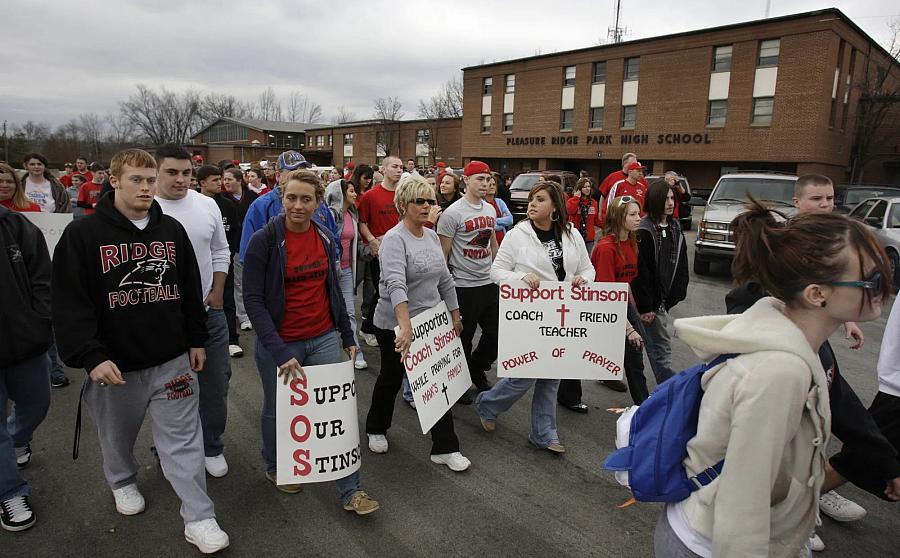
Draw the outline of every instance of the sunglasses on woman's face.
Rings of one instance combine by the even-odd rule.
[[[416,198],[410,201],[413,203],[417,205],[424,205],[427,203],[432,206],[436,205],[436,200],[432,198]]]
[[[869,290],[873,290],[877,291],[881,289],[881,281],[882,279],[880,270],[875,270],[868,277],[861,281],[833,281],[826,283],[833,286],[855,287]]]

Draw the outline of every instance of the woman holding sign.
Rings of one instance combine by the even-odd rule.
[[[541,281],[570,281],[575,287],[583,284],[595,273],[582,238],[573,228],[567,218],[565,201],[561,186],[554,181],[541,181],[534,186],[530,193],[526,220],[522,221],[507,234],[492,265],[490,278],[496,283],[521,280],[534,289],[538,288]],[[495,431],[497,417],[507,410],[533,386],[532,423],[529,439],[536,447],[562,454],[566,449],[560,442],[556,427],[556,400],[560,379],[502,378],[489,390],[476,396],[475,405],[485,432]]]
[[[253,234],[246,249],[244,263],[244,298],[246,311],[257,334],[255,357],[263,389],[262,427],[263,451],[267,480],[277,484],[276,419],[276,390],[279,377],[285,381],[306,377],[302,367],[337,363],[343,360],[336,333],[337,328],[346,352],[352,361],[358,351],[340,288],[340,271],[336,247],[329,231],[311,218],[324,197],[324,190],[317,176],[312,171],[298,170],[281,175],[281,194],[284,213],[272,218],[264,227]],[[359,470],[337,481],[344,509],[362,515],[376,511],[380,505],[360,489]],[[289,493],[301,492],[302,484],[277,485],[279,490]]]
[[[391,425],[395,399],[405,373],[404,358],[409,351],[412,341],[411,318],[436,306],[443,300],[450,312],[456,334],[461,334],[462,326],[456,292],[437,234],[426,226],[431,210],[437,202],[435,190],[421,176],[411,175],[400,181],[395,193],[395,204],[402,220],[385,234],[379,253],[382,264],[382,273],[379,285],[380,295],[374,315],[375,334],[381,355],[381,369],[374,387],[371,406],[367,416],[366,427],[370,450],[374,453],[385,453],[389,450],[386,434]],[[431,428],[432,444],[431,461],[458,472],[466,470],[472,463],[459,452],[459,442],[454,430],[452,413],[449,409]]]

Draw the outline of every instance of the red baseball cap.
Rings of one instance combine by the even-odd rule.
[[[346,168],[351,170],[355,168],[355,163],[351,161],[347,163]]]
[[[442,161],[441,161],[437,163],[436,167],[439,168],[444,168],[446,167],[446,163]]]
[[[639,169],[645,169],[646,167],[639,162],[638,161],[634,161],[627,166],[626,169],[628,171]]]
[[[464,176],[472,176],[472,175],[485,173],[490,174],[491,170],[489,166],[485,163],[481,161],[473,160],[468,163],[464,168],[463,173]]]
[[[236,159],[232,160],[232,162],[235,166],[239,166],[240,165],[240,161]]]

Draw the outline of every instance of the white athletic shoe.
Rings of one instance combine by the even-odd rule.
[[[447,467],[456,472],[466,471],[472,463],[459,452],[452,452],[454,453],[430,455],[430,458],[433,463],[446,465]]]
[[[229,354],[231,357],[238,358],[242,357],[244,353],[242,349],[239,345],[235,344],[229,344]]]
[[[354,362],[354,368],[357,370],[363,370],[368,368],[368,366],[367,362],[363,359],[359,359]]]
[[[825,545],[821,538],[814,532],[813,532],[809,539],[809,543],[810,549],[814,552],[821,552],[825,550]]]
[[[385,435],[373,434],[367,434],[369,443],[369,448],[371,452],[379,454],[383,454],[388,452],[388,442]]]
[[[820,511],[838,522],[849,522],[858,520],[864,517],[867,513],[865,509],[859,505],[841,496],[833,490],[821,495],[819,501]]]
[[[372,334],[367,333],[360,331],[359,333],[368,346],[374,347],[378,346],[378,342],[376,337]]]
[[[196,546],[203,554],[211,554],[228,547],[230,542],[228,536],[219,526],[217,522],[213,517],[208,519],[186,523],[184,533],[186,541]]]
[[[131,484],[121,488],[113,490],[113,494],[117,511],[121,514],[127,516],[139,514],[145,510],[145,500],[135,484]]]
[[[416,404],[414,399],[412,400],[404,400],[411,408],[415,410],[416,408]]]
[[[221,455],[210,457],[205,457],[205,466],[207,473],[214,477],[219,478],[224,477],[228,472],[228,464],[222,453]]]
[[[249,320],[245,320],[241,322],[240,326],[240,330],[245,331],[249,331],[253,329],[252,324]]]

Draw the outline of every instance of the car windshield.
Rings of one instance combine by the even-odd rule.
[[[542,176],[537,174],[519,174],[514,180],[510,187],[510,190],[527,191],[531,191],[535,184],[541,180]],[[563,184],[561,181],[563,179],[558,175],[545,175],[545,178]]]
[[[720,179],[720,180],[709,203],[725,203],[729,202],[740,203],[747,201],[747,194],[751,194],[760,201],[776,202],[781,204],[790,205],[793,196],[795,180],[787,179],[730,177]]]
[[[863,188],[857,189],[856,188],[847,191],[844,205],[850,207],[854,206],[866,198],[897,195],[900,194],[900,189],[889,189],[883,188],[879,189],[875,188]]]
[[[888,224],[889,228],[900,228],[900,203],[892,203],[890,213]]]

